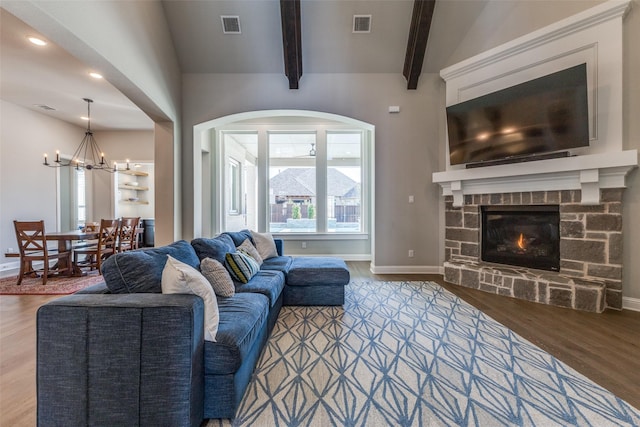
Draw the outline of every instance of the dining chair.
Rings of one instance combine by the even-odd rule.
[[[96,232],[99,230],[100,224],[96,222],[87,222],[82,229],[83,231],[87,231]]]
[[[71,273],[71,251],[60,252],[56,249],[48,248],[47,244],[44,221],[20,221],[14,220],[15,231],[20,253],[20,270],[18,278],[17,285],[20,285],[24,276],[28,274],[34,274],[37,276],[41,271],[44,286],[46,284],[49,274],[54,271],[59,273],[66,272]],[[42,261],[43,265],[42,269],[34,269],[33,261]],[[49,264],[51,260],[58,260],[57,265],[51,268]],[[60,263],[60,260],[66,260],[66,263]]]
[[[79,268],[88,267],[92,270],[97,269],[101,275],[100,267],[103,261],[110,256],[116,253],[117,247],[117,241],[120,223],[118,219],[102,219],[100,222],[99,234],[97,244],[86,247],[80,248],[74,250],[74,264]],[[85,258],[80,260],[81,255]]]
[[[140,220],[140,217],[122,217],[120,221],[120,227],[118,239],[118,252],[123,252],[129,250],[138,249],[138,228]]]

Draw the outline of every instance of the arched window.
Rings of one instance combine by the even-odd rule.
[[[247,228],[280,236],[290,240],[358,240],[367,242],[363,247],[370,248],[373,214],[373,146],[374,129],[371,125],[348,118],[324,113],[304,111],[262,111],[231,116],[198,125],[196,129],[195,140],[200,142],[202,173],[202,200],[201,215],[203,235]]]

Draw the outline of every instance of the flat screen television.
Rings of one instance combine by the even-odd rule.
[[[528,156],[534,157],[543,153],[551,153],[589,145],[586,63],[576,66],[463,102],[446,107],[450,158],[450,165],[467,164],[480,164],[484,162],[505,159],[521,159]]]

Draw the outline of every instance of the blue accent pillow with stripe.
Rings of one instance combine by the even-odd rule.
[[[225,266],[233,278],[241,282],[246,284],[252,277],[258,273],[260,267],[256,260],[242,252],[235,252],[225,254]]]

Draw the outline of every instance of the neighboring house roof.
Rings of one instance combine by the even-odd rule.
[[[316,192],[315,168],[287,168],[270,179],[270,186],[275,196],[285,196],[289,195],[314,197]],[[360,194],[360,184],[341,172],[333,168],[327,169],[328,189],[329,196],[342,197],[358,197]]]

